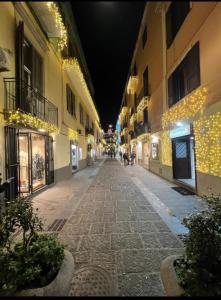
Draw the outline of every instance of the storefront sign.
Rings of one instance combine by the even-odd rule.
[[[187,125],[177,126],[174,130],[173,128],[170,132],[170,138],[174,138],[182,136],[190,135],[190,126],[188,123]]]

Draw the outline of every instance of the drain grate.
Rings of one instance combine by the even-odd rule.
[[[105,270],[99,267],[95,266],[87,266],[79,269],[74,275],[72,282],[71,290],[70,291],[69,296],[109,296],[113,295],[114,291],[111,278],[108,272]]]
[[[67,220],[68,219],[55,219],[52,224],[48,227],[47,231],[60,231],[63,227],[65,224]]]
[[[195,193],[188,190],[182,187],[170,187],[179,193],[184,196],[191,195],[195,195]]]

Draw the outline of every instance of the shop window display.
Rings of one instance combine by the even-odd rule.
[[[45,177],[45,137],[41,135],[36,134],[32,134],[32,180],[33,188],[34,190],[46,184]]]

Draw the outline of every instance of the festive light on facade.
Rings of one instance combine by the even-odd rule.
[[[75,73],[77,74],[79,79],[81,83],[88,100],[89,100],[92,107],[94,111],[98,121],[99,121],[99,117],[96,109],[92,98],[88,88],[87,84],[80,66],[77,59],[75,58],[71,58],[69,59],[64,59],[63,62],[63,67],[67,69],[67,68],[71,67],[70,66],[74,68]]]
[[[137,110],[138,112],[142,112],[144,109],[148,107],[148,101],[149,97],[143,97],[138,106],[137,105]]]
[[[207,117],[206,116],[202,117],[198,120],[193,122],[194,133],[195,135],[195,143],[196,163],[196,167],[197,171],[215,176],[221,177],[221,111]]]
[[[136,113],[134,113],[130,118],[130,125],[133,126],[136,119]]]
[[[144,133],[140,135],[137,137],[138,142],[139,141],[147,141],[145,142],[149,141],[150,137],[150,133]]]
[[[67,47],[67,31],[64,25],[61,14],[60,13],[58,7],[55,3],[56,2],[47,2],[47,5],[50,11],[53,15],[55,20],[56,26],[60,32],[60,37],[58,43],[58,50],[61,51],[63,50],[66,45]]]
[[[167,111],[163,114],[162,121],[162,128],[164,129],[168,128],[173,125],[179,120],[184,120],[188,119],[193,116],[198,112],[203,109],[203,107],[206,101],[208,91],[206,87],[203,87],[196,90],[191,94],[185,97],[177,103],[174,105]]]
[[[4,116],[1,112],[0,114],[0,126],[4,126],[5,124]]]
[[[137,139],[132,139],[130,142],[131,145],[136,145],[137,143]]]
[[[70,128],[68,128],[68,134],[69,140],[78,140],[78,132]]]
[[[21,125],[26,127],[30,127],[36,129],[43,129],[48,132],[51,133],[58,134],[59,132],[59,128],[55,125],[48,122],[42,120],[29,114],[22,113],[22,112],[18,110],[16,111],[7,113],[6,120],[6,121],[8,125],[15,124]]]
[[[161,133],[161,161],[163,165],[172,166],[172,145],[169,133],[169,131],[165,131]]]
[[[94,144],[95,142],[94,136],[90,134],[87,134],[87,143],[90,144]]]
[[[127,93],[130,94],[130,93],[133,94],[135,93],[137,88],[138,82],[138,77],[136,76],[130,76],[127,87]]]

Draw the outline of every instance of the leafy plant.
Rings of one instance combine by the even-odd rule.
[[[5,212],[0,217],[0,289],[0,293],[13,293],[18,290],[25,288],[38,287],[48,284],[56,275],[61,266],[64,256],[64,246],[60,243],[55,235],[40,234],[38,232],[42,231],[43,225],[41,220],[33,209],[30,199],[23,199],[21,198],[7,203]],[[15,239],[15,233],[21,230],[21,239],[16,242]]]
[[[221,200],[220,196],[210,195],[212,196],[205,196],[202,198],[208,202],[208,208],[201,212],[196,214],[193,214],[183,220],[183,223],[189,230],[188,236],[184,237],[184,242],[186,250],[184,255],[175,261],[175,267],[180,283],[183,287],[187,296],[221,296]]]

